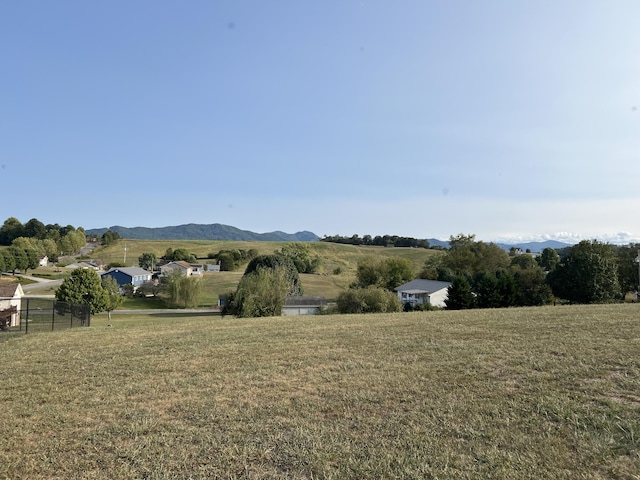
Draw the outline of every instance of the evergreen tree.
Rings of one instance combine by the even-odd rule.
[[[459,275],[453,279],[452,283],[448,289],[448,295],[445,301],[446,308],[450,310],[470,309],[475,307],[475,298],[472,292],[471,287],[466,277]]]

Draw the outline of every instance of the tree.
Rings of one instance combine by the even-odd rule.
[[[242,317],[248,317],[280,315],[284,299],[288,296],[297,296],[302,295],[303,291],[299,278],[298,271],[290,258],[279,255],[260,255],[251,260],[247,266],[235,292],[227,296],[223,314],[232,314]]]
[[[383,272],[382,276],[383,282],[382,287],[391,291],[395,288],[414,279],[415,276],[413,264],[410,260],[402,258],[389,258],[384,261],[382,267]]]
[[[172,248],[168,248],[165,253],[163,259],[171,261],[185,261],[189,263],[195,263],[197,259],[196,259],[195,255],[191,254],[184,248],[180,248],[173,250]]]
[[[603,303],[610,302],[620,296],[620,287],[617,274],[617,265],[612,246],[601,242],[585,240],[570,248],[566,257],[562,259],[556,268],[548,274],[548,280],[553,292],[557,297],[577,303]]]
[[[380,267],[380,263],[374,256],[370,256],[358,261],[356,274],[357,280],[357,286],[361,288],[378,285],[381,283],[382,272]]]
[[[287,283],[287,296],[299,296],[303,294],[303,290],[297,270],[291,259],[277,255],[259,255],[250,261],[245,270],[244,275],[247,275],[258,270],[260,268],[274,269],[281,267],[284,269],[284,273]]]
[[[10,217],[5,220],[4,224],[0,228],[0,245],[11,245],[14,239],[19,237],[24,236],[24,227],[18,219],[14,217]]]
[[[24,236],[32,238],[44,239],[46,235],[46,229],[44,224],[38,220],[33,218],[24,224],[23,230]]]
[[[25,274],[28,268],[33,270],[36,269],[39,265],[39,258],[37,253],[34,249],[30,248],[28,248],[24,250],[26,254],[28,262],[27,265],[27,269],[25,269]]]
[[[466,277],[460,275],[455,277],[448,289],[448,294],[445,303],[447,309],[451,310],[470,309],[475,307],[475,298],[472,292],[471,287]]]
[[[85,304],[89,305],[91,315],[104,311],[107,306],[107,299],[108,293],[103,287],[99,275],[94,271],[89,269],[77,268],[71,274],[60,286],[55,293],[56,300],[75,304]]]
[[[102,278],[101,283],[102,287],[105,291],[105,301],[106,299],[104,310],[108,311],[108,318],[111,322],[111,312],[119,307],[123,302],[124,298],[120,293],[120,289],[117,280],[113,277],[109,275],[106,275]]]
[[[356,275],[357,277],[356,287],[365,288],[371,286],[376,286],[390,290],[415,278],[413,267],[413,263],[409,260],[401,258],[393,257],[381,260],[371,256],[363,259],[358,262]]]
[[[3,265],[4,267],[2,271],[7,272],[11,271],[15,271],[15,257],[6,249],[0,249],[0,254],[3,258]]]
[[[308,244],[299,242],[285,244],[279,251],[275,251],[275,254],[284,256],[291,259],[299,273],[316,273],[321,263],[320,257],[316,254],[312,254],[310,246]]]
[[[631,243],[630,245],[624,246],[613,247],[616,256],[618,268],[618,278],[622,293],[634,292],[638,289],[640,280],[639,279],[638,257],[640,254],[640,244]]]
[[[231,252],[228,251],[224,252],[220,252],[217,257],[220,267],[220,271],[231,271],[235,270],[236,266],[235,258]]]
[[[539,306],[551,303],[553,299],[553,295],[551,289],[546,281],[546,275],[543,268],[536,268],[522,269],[514,271],[514,277],[517,287],[518,296],[517,303],[520,306]]]
[[[187,308],[197,306],[201,290],[201,286],[200,279],[192,276],[188,277],[184,275],[178,270],[174,270],[168,275],[162,277],[161,291],[168,304],[173,306]]]
[[[554,249],[547,247],[542,252],[538,259],[539,264],[544,270],[548,272],[554,270],[558,264],[560,259],[559,258],[558,252]]]
[[[520,269],[525,269],[538,268],[538,264],[532,255],[528,254],[523,254],[512,257],[510,263],[511,267],[517,267]]]
[[[14,259],[13,274],[18,270],[25,272],[29,265],[29,261],[25,250],[17,247],[12,246],[7,249]]]
[[[273,268],[260,267],[256,270],[244,275],[239,284],[234,299],[236,306],[236,310],[235,314],[240,317],[260,317],[280,315],[284,301],[288,294],[289,289],[291,288],[286,268],[282,266],[277,266]]]
[[[157,256],[153,253],[144,253],[138,257],[139,266],[144,269],[148,271],[153,271],[154,267],[157,263]]]
[[[475,277],[473,284],[473,290],[476,295],[476,301],[475,303],[478,308],[498,308],[502,306],[502,300],[501,293],[499,289],[498,280],[494,274],[489,272],[481,272]]]
[[[102,245],[106,246],[110,245],[114,243],[120,239],[120,235],[116,232],[114,232],[110,230],[107,230],[101,237],[101,241]]]
[[[482,272],[489,272],[494,273],[508,267],[510,263],[510,257],[503,249],[493,243],[485,243],[481,241],[475,241],[475,235],[463,235],[461,234],[455,237],[450,237],[450,248],[442,262],[445,271],[449,271],[454,275],[464,275],[471,278]]]

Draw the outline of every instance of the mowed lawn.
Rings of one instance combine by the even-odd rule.
[[[244,319],[197,316],[114,316],[110,328],[104,315],[95,317],[91,328],[6,338],[0,344],[6,369],[0,380],[1,433],[0,478],[59,479],[191,478],[476,479],[638,479],[640,474],[640,306],[634,305],[551,307],[455,312],[446,311],[377,315]]]

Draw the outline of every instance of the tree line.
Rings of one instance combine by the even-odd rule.
[[[374,236],[366,235],[360,237],[357,233],[349,237],[337,235],[331,236],[325,236],[319,241],[343,244],[373,246],[387,246],[402,247],[425,248],[427,249],[431,248],[430,242],[425,239],[419,239],[408,237],[393,235]]]
[[[639,245],[617,246],[593,240],[586,240],[560,251],[548,248],[536,257],[529,254],[509,255],[496,245],[475,241],[474,235],[459,235],[450,238],[450,247],[446,255],[427,261],[421,273],[421,277],[452,282],[446,303],[448,309],[489,308],[520,306],[537,306],[559,301],[574,303],[601,303],[621,301],[626,293],[636,291],[638,287],[638,266],[636,258]]]
[[[86,234],[82,227],[76,228],[72,225],[62,226],[58,224],[45,224],[34,218],[23,224],[16,217],[8,217],[0,228],[0,245],[9,246],[28,251],[34,251],[36,256],[47,256],[49,260],[53,262],[57,261],[59,255],[77,253],[86,243]],[[8,271],[13,270],[8,268],[2,271]],[[15,267],[21,270],[23,268]]]

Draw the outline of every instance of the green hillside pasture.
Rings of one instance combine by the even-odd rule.
[[[91,328],[13,337],[1,344],[7,368],[0,380],[0,396],[3,413],[0,435],[6,442],[0,452],[0,478],[64,479],[168,478],[329,479],[427,478],[530,479],[635,479],[640,471],[640,314],[637,305],[535,307],[527,309],[420,312],[388,315],[328,316],[297,318],[237,319],[202,316],[116,316],[110,329],[104,315],[96,316]]]
[[[159,258],[163,256],[168,248],[176,249],[183,248],[201,259],[206,259],[209,253],[215,253],[224,249],[241,249],[248,250],[254,248],[261,254],[268,254],[281,247],[284,243],[274,242],[249,242],[233,241],[179,240],[120,240],[114,244],[104,247],[98,247],[92,252],[91,257],[98,259],[106,265],[113,262],[123,262],[130,266],[138,266],[138,257],[144,253],[153,253]],[[124,248],[126,244],[126,263],[124,256]]]
[[[241,249],[245,250],[256,249],[259,254],[270,254],[277,250],[281,249],[287,242],[251,242],[229,241],[175,241],[127,240],[121,240],[115,244],[95,249],[91,256],[106,264],[114,262],[124,262],[124,246],[127,246],[126,264],[130,266],[138,266],[138,257],[144,253],[155,253],[158,258],[165,254],[168,248],[176,249],[183,248],[200,258],[205,259],[209,253],[216,253],[221,250]],[[345,273],[354,275],[356,270],[358,261],[366,256],[377,256],[384,258],[391,256],[406,258],[413,262],[416,273],[421,269],[425,261],[433,255],[441,255],[442,251],[413,248],[393,248],[347,245],[324,242],[309,242],[310,249],[322,258],[321,273],[332,274],[336,268],[340,268]]]

